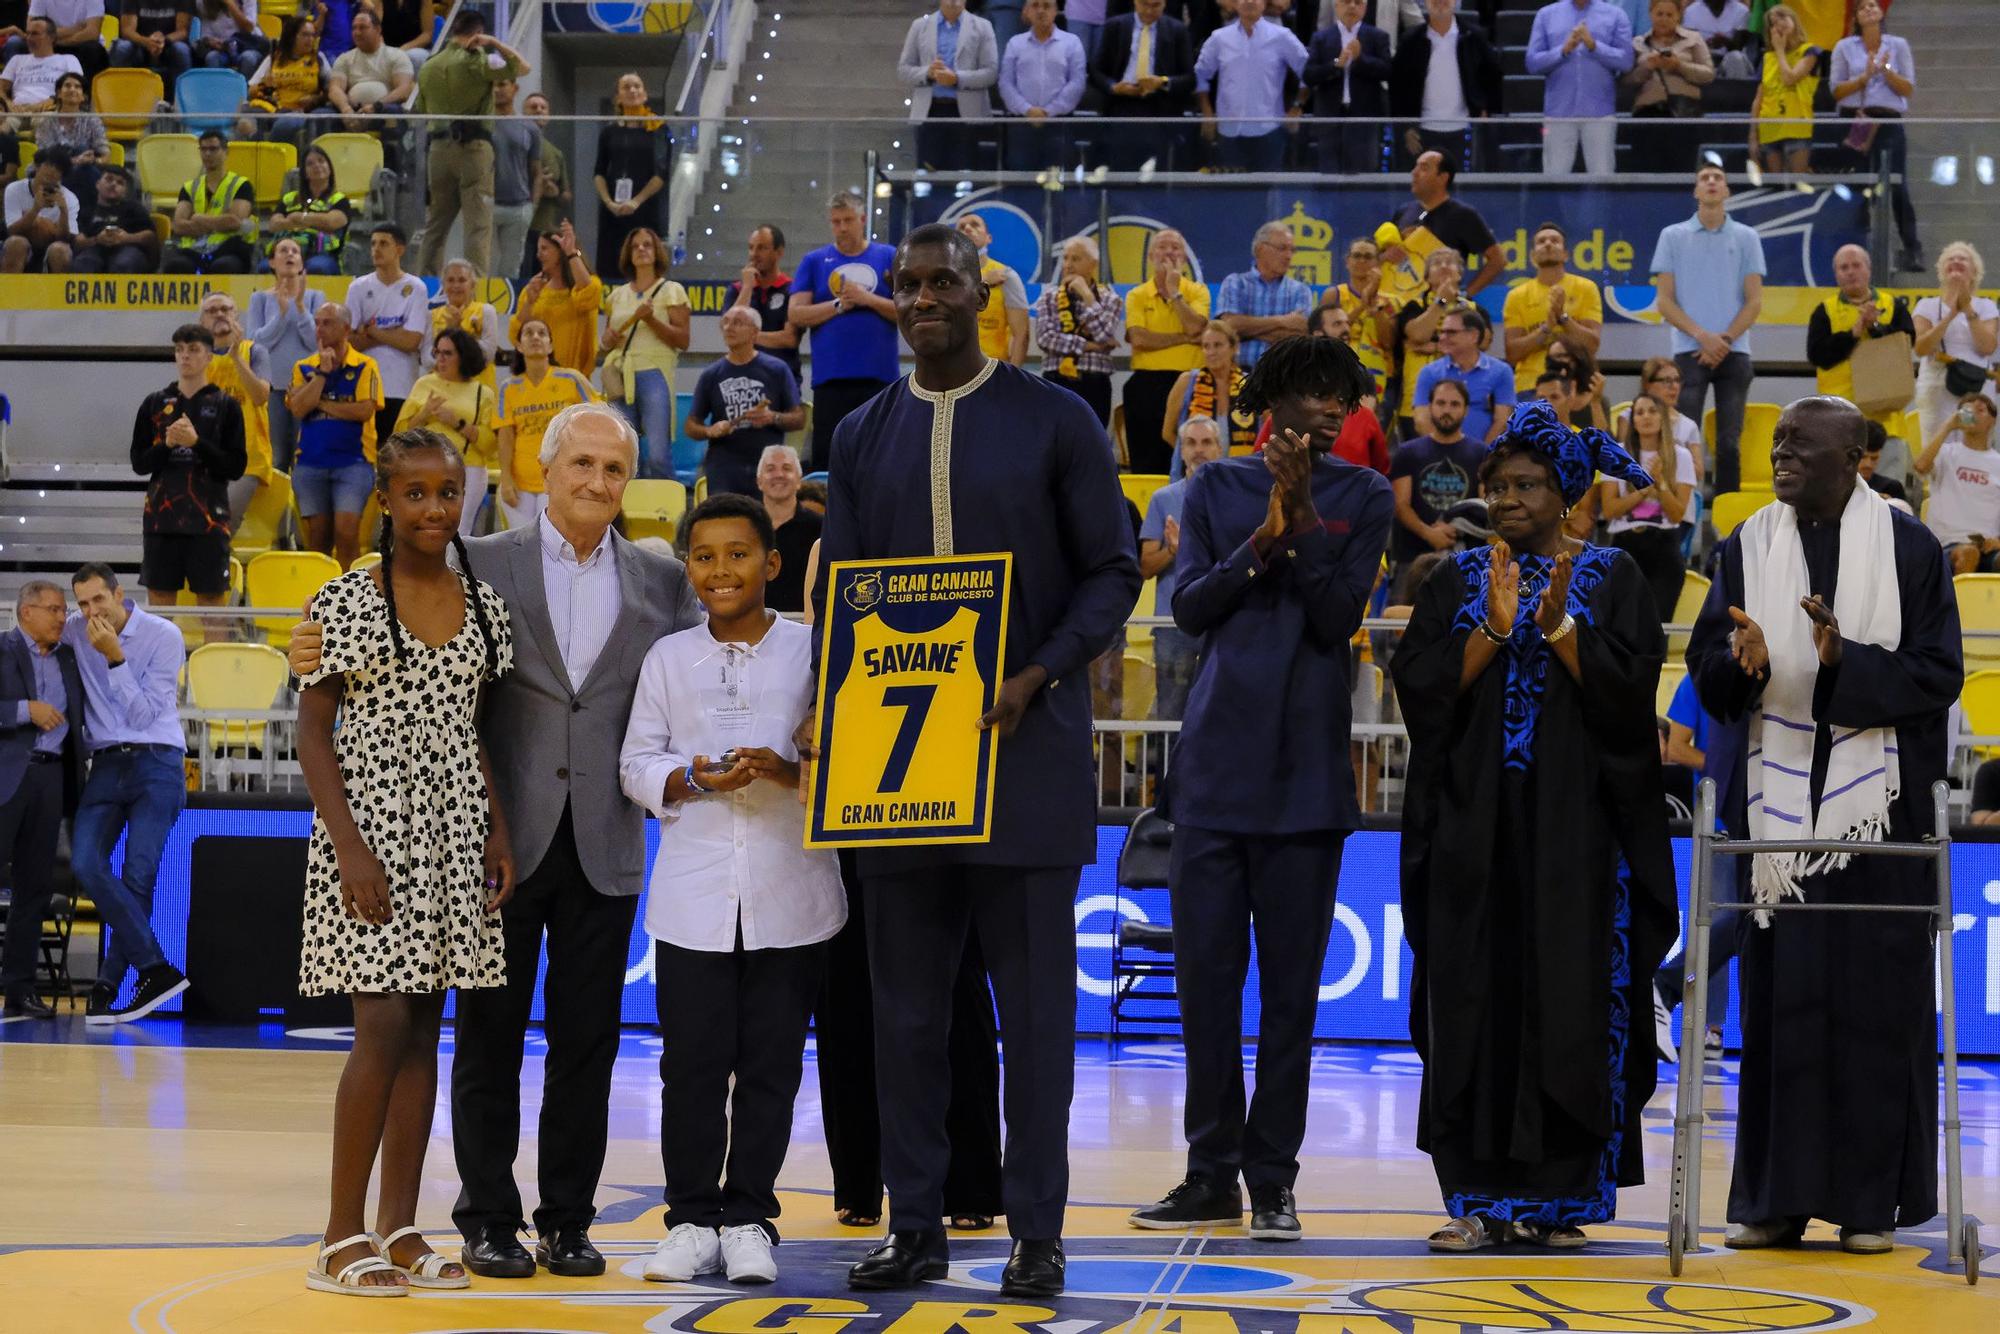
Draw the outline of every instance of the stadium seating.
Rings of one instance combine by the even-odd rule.
[[[635,479],[628,483],[624,492],[622,509],[626,522],[626,535],[634,539],[655,535],[672,542],[678,525],[688,508],[688,490],[678,479]]]
[[[373,568],[381,563],[382,557],[380,551],[365,551],[358,555],[349,565],[349,571]]]
[[[1143,517],[1153,493],[1167,485],[1171,479],[1167,474],[1150,474],[1120,473],[1119,480],[1123,493],[1138,509]]]
[[[289,142],[234,140],[228,145],[227,168],[246,178],[251,184],[257,209],[261,212],[274,208],[283,194],[288,173],[296,169],[298,149]]]
[[[108,136],[114,141],[131,142],[146,134],[164,99],[165,89],[160,76],[152,70],[114,67],[100,72],[91,83],[91,104],[103,122]]]
[[[271,479],[255,492],[232,540],[232,549],[237,557],[249,559],[280,545],[294,530],[294,498],[290,475],[283,470],[274,470]]]
[[[1711,581],[1706,577],[1691,570],[1683,571],[1683,584],[1670,623],[1691,626],[1696,620],[1709,592]],[[1685,631],[1668,635],[1668,655],[1670,660],[1677,659],[1684,654],[1689,636]]]
[[[1753,402],[1746,405],[1743,427],[1739,441],[1740,483],[1745,488],[1768,490],[1771,484],[1770,454],[1781,409],[1777,404]],[[1703,437],[1712,459],[1715,455],[1715,410],[1712,406],[1704,414],[1702,424]]]
[[[1684,662],[1670,661],[1663,665],[1656,693],[1656,716],[1666,717],[1672,701],[1687,673]]]
[[[172,212],[183,185],[201,172],[197,136],[185,133],[162,133],[148,135],[138,140],[135,149],[140,188],[152,208]]]
[[[284,652],[265,644],[217,643],[196,648],[187,657],[185,675],[188,702],[198,709],[220,711],[273,709],[289,683],[290,671]],[[204,737],[208,746],[215,749],[238,747],[262,748],[269,723],[248,720],[211,724]]]
[[[1712,522],[1718,537],[1727,537],[1756,511],[1772,501],[1772,494],[1767,490],[1760,489],[1721,493],[1715,497],[1712,515]]]
[[[211,129],[229,133],[239,109],[248,97],[248,84],[242,74],[232,69],[194,68],[180,76],[174,87],[174,104],[182,128],[196,136]]]
[[[1953,581],[1963,631],[2000,632],[2000,574],[1969,573],[1956,576]],[[1963,641],[1965,669],[1970,673],[2000,670],[2000,638],[1968,638]]]
[[[347,196],[353,207],[353,221],[390,215],[394,210],[393,192],[397,177],[384,169],[384,150],[381,140],[373,134],[337,132],[318,136],[312,144],[327,154],[333,165],[336,190]]]
[[[331,556],[316,552],[290,552],[268,551],[251,559],[246,570],[246,594],[250,606],[282,609],[280,614],[254,618],[256,626],[271,644],[287,644],[291,627],[298,620],[298,612],[325,583],[342,573],[339,563]]]

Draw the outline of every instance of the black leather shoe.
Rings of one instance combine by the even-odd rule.
[[[1266,1187],[1252,1191],[1252,1217],[1248,1233],[1250,1239],[1274,1242],[1295,1242],[1302,1239],[1302,1227],[1297,1217],[1293,1190],[1285,1187]]]
[[[589,1277],[602,1275],[607,1267],[604,1257],[592,1244],[584,1226],[566,1226],[557,1229],[552,1237],[542,1237],[538,1242],[533,1258],[541,1267],[556,1275],[568,1277]]]
[[[48,1005],[29,987],[7,993],[4,1003],[4,1018],[24,1017],[38,1019],[52,1019],[56,1017],[56,1011]]]
[[[1000,1291],[1002,1296],[1039,1298],[1059,1296],[1065,1289],[1066,1259],[1060,1239],[1016,1240],[1009,1260],[1003,1272]]]
[[[1190,1174],[1158,1203],[1136,1210],[1128,1216],[1128,1222],[1135,1227],[1152,1230],[1173,1230],[1206,1226],[1240,1226],[1244,1209],[1243,1195],[1235,1180],[1224,1183],[1200,1174]]]
[[[948,1272],[948,1244],[943,1229],[932,1232],[891,1232],[883,1243],[870,1251],[864,1259],[850,1268],[848,1278],[849,1288],[859,1290],[886,1290],[908,1288],[926,1280],[945,1277]]]
[[[467,1270],[482,1277],[512,1279],[532,1278],[536,1272],[536,1260],[521,1243],[516,1230],[503,1224],[486,1226],[462,1248],[461,1261]]]

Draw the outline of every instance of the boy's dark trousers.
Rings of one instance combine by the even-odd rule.
[[[658,1016],[663,1037],[661,1139],[668,1230],[685,1222],[714,1229],[756,1223],[777,1241],[775,1182],[787,1154],[809,1020],[825,966],[826,944],[747,951],[739,931],[736,948],[728,953],[690,950],[655,941]]]

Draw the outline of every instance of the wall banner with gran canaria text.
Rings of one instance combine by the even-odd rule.
[[[830,569],[817,717],[819,760],[813,767],[807,846],[872,846],[986,842],[990,835],[998,737],[978,724],[996,700],[1004,657],[1012,557],[1009,553],[835,563]]]

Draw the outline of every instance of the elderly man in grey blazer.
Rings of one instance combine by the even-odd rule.
[[[645,873],[644,812],[619,790],[618,760],[641,666],[656,639],[699,623],[703,615],[680,562],[639,549],[611,529],[637,461],[637,435],[616,409],[590,402],[565,408],[549,423],[541,449],[549,506],[535,524],[467,542],[473,571],[501,596],[517,629],[515,669],[491,687],[481,728],[522,878],[503,911],[508,981],[502,988],[461,991],[456,1012],[451,1096],[454,1146],[462,1188],[453,1216],[466,1241],[464,1267],[487,1278],[527,1278],[541,1265],[562,1277],[602,1275],[606,1262],[587,1237],[606,1147],[608,1104],[628,950]],[[524,1039],[545,937],[549,959],[543,1019],[547,1045],[539,1138],[537,1248],[531,1256],[518,1238],[525,1221],[513,1170],[518,1144]],[[295,672],[311,671],[319,659],[319,626],[307,621],[293,630],[290,659]]]
[[[908,31],[897,66],[901,82],[912,89],[910,119],[917,124],[919,161],[935,170],[962,168],[970,159],[972,129],[947,123],[954,120],[988,120],[992,115],[989,92],[999,80],[1000,56],[992,25],[983,17],[965,12],[965,0],[939,0],[937,12],[915,19]]]

